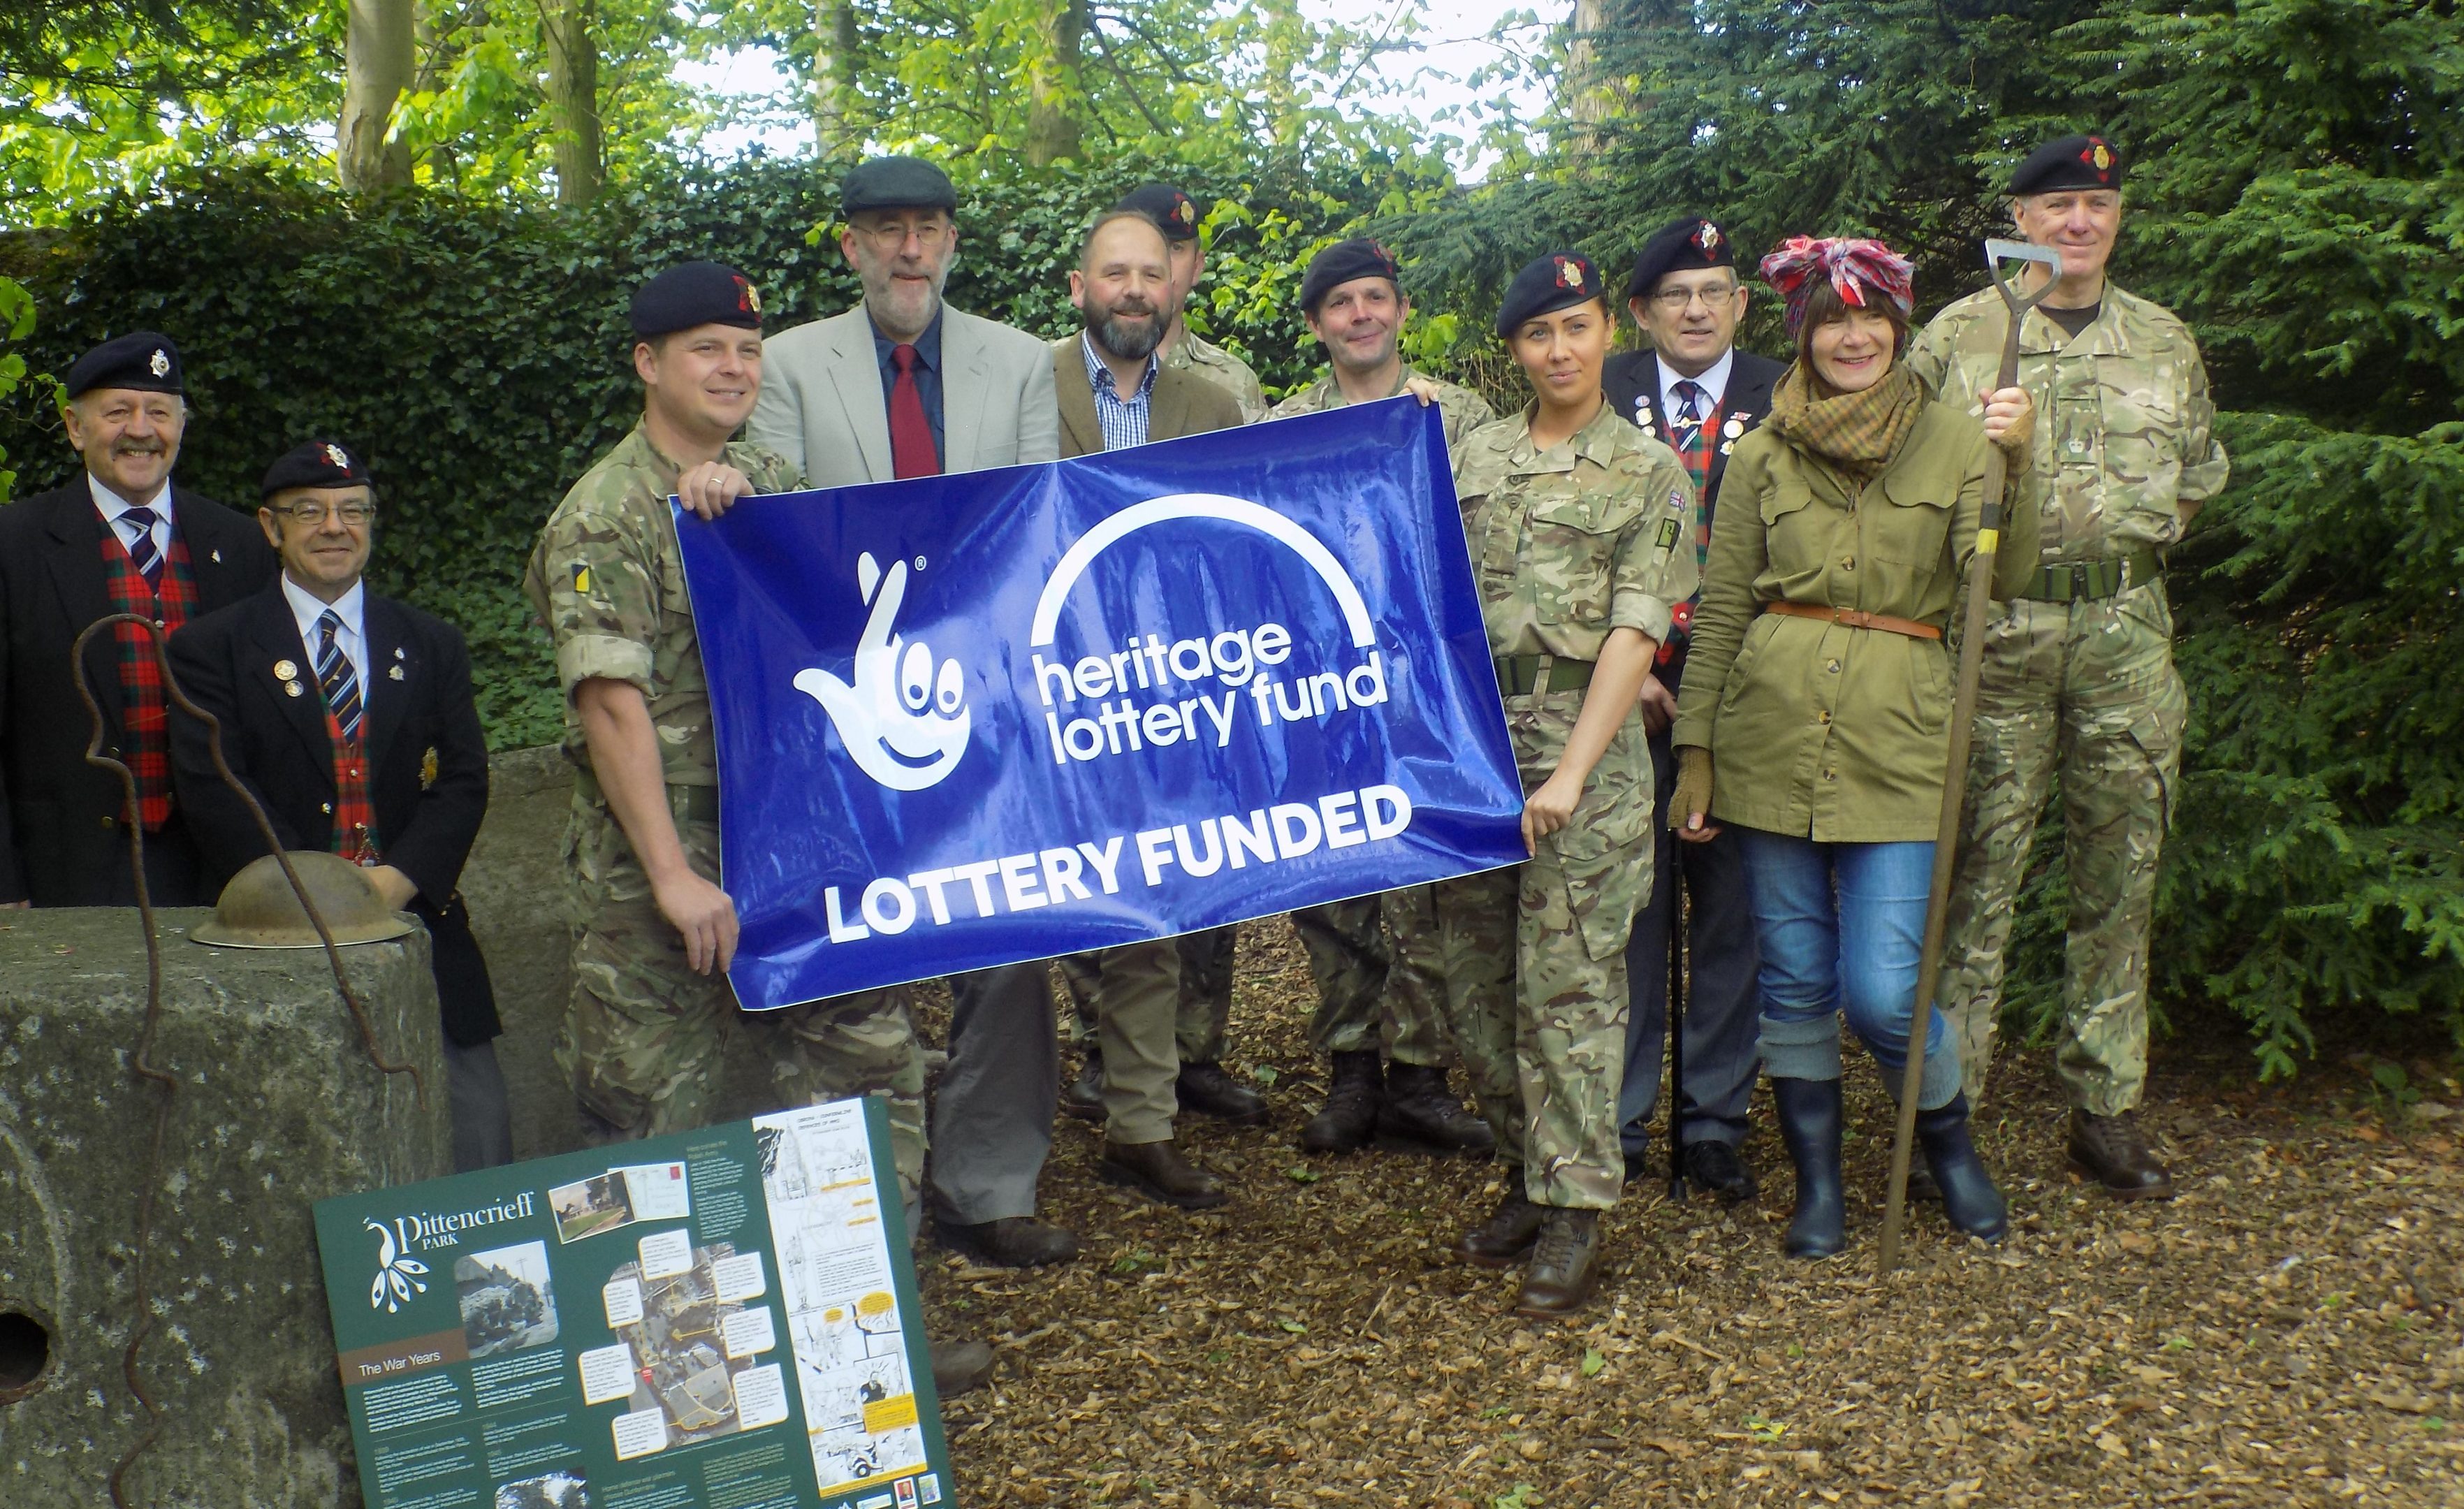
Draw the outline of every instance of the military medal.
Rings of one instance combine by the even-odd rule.
[[[405,680],[404,667],[398,664],[389,667],[388,674],[389,679],[398,682]]]
[[[298,668],[296,663],[288,659],[284,659],[275,663],[273,668],[274,675],[279,680],[287,682],[293,681],[297,675]]]
[[[1723,434],[1727,439],[1733,440],[1743,435],[1745,428],[1742,417],[1729,417],[1723,426]]]
[[[405,652],[401,647],[397,646],[393,651],[394,658],[399,661],[405,658]]]
[[[297,680],[293,680],[286,683],[285,689],[288,695],[296,698],[303,695],[303,686]]]

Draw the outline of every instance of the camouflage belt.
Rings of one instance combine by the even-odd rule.
[[[1499,658],[1494,663],[1501,690],[1506,696],[1529,696],[1538,690],[1560,691],[1585,689],[1591,684],[1595,662],[1534,655]],[[1544,689],[1539,686],[1543,666],[1548,667],[1548,684]]]
[[[2041,566],[2014,595],[2023,599],[2057,602],[2104,600],[2158,578],[2163,568],[2163,558],[2154,550],[2137,549],[2119,557],[2081,561],[2057,561]]]

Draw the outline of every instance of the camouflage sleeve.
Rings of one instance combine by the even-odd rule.
[[[1498,416],[1485,400],[1470,390],[1457,387],[1449,389],[1440,401],[1444,417],[1444,431],[1450,448],[1460,447],[1463,440],[1475,430],[1495,421]]]
[[[1765,455],[1777,444],[1767,430],[1755,430],[1740,442],[1724,475],[1721,492],[1723,506],[1714,511],[1706,567],[1702,574],[1701,598],[1690,622],[1688,653],[1671,738],[1675,745],[1710,749],[1718,706],[1731,667],[1741,648],[1747,630],[1760,611],[1753,585],[1768,567],[1768,539],[1761,509],[1770,484]]]
[[[535,601],[543,600],[544,616],[554,644],[560,686],[569,699],[582,681],[600,678],[630,683],[651,698],[652,645],[659,631],[659,573],[649,536],[630,510],[575,506],[570,500],[557,511],[542,533],[531,565]]]
[[[1237,372],[1238,382],[1234,393],[1243,424],[1253,424],[1267,416],[1267,405],[1261,383],[1253,371],[1243,365]]]
[[[1639,490],[1644,505],[1618,536],[1612,570],[1609,627],[1634,627],[1656,644],[1665,643],[1672,625],[1674,605],[1692,597],[1700,581],[1693,543],[1699,505],[1682,464],[1661,447],[1658,454],[1641,451],[1630,458],[1636,473],[1629,485]]]
[[[2222,492],[2230,475],[2230,461],[2224,447],[2213,435],[2214,407],[2202,355],[2186,332],[2184,338],[2188,349],[2185,366],[2188,375],[2182,408],[2183,428],[2180,437],[2181,473],[2176,496],[2179,502],[2201,503]]]
[[[755,493],[761,494],[802,491],[805,485],[799,466],[773,448],[752,441],[732,443],[727,448],[727,462],[744,472],[752,484]]]
[[[1942,399],[1942,382],[1952,361],[1953,333],[1948,327],[1957,319],[1952,309],[1945,309],[1910,339],[1903,361],[1906,366],[1923,383],[1929,395]]]

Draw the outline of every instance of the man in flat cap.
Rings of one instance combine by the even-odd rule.
[[[2170,1197],[2173,1182],[2131,1115],[2144,1092],[2147,1040],[2146,975],[2154,879],[2174,797],[2188,699],[2172,662],[2170,611],[2162,579],[2163,557],[2202,504],[2225,487],[2230,462],[2211,431],[2213,409],[2203,361],[2189,331],[2174,315],[2112,284],[2106,273],[2122,220],[2123,160],[2104,137],[2079,134],[2047,143],[2021,163],[2006,187],[2018,235],[2059,253],[2062,271],[2021,328],[2021,382],[2039,394],[2034,456],[2046,480],[2039,571],[1991,622],[1944,961],[1942,1002],[1963,1047],[1963,1078],[1972,1103],[1984,1087],[2002,1002],[2005,948],[2038,818],[2058,774],[2066,820],[2070,912],[2057,1067],[2073,1102],[2067,1149],[2073,1165],[2122,1199]],[[1976,407],[1995,376],[2008,316],[1990,289],[1948,305],[1910,346],[1909,365],[1946,400]]]
[[[1647,1126],[1659,1095],[1669,995],[1670,950],[1688,950],[1682,1066],[1676,1109],[1684,1172],[1693,1186],[1732,1201],[1751,1198],[1757,1185],[1739,1152],[1757,1068],[1757,955],[1745,870],[1736,836],[1727,833],[1706,842],[1679,843],[1672,830],[1657,825],[1655,872],[1662,878],[1636,920],[1626,957],[1632,1000],[1618,1115],[1629,1177],[1640,1177],[1649,1163]],[[1641,249],[1625,288],[1626,308],[1648,341],[1644,349],[1611,357],[1603,371],[1603,386],[1616,411],[1676,450],[1703,502],[1694,546],[1703,565],[1727,459],[1738,440],[1763,421],[1784,364],[1735,347],[1749,296],[1735,271],[1733,241],[1720,224],[1689,215],[1661,228]],[[1682,603],[1643,689],[1642,709],[1661,807],[1674,792],[1677,766],[1669,735],[1688,649],[1692,602]],[[1689,906],[1683,944],[1673,939],[1681,884]]]
[[[172,661],[187,695],[216,720],[224,759],[263,808],[283,849],[335,852],[363,866],[388,908],[416,913],[429,930],[442,1021],[454,1164],[458,1172],[513,1161],[508,1097],[493,1044],[501,1029],[486,964],[455,886],[489,801],[487,754],[463,635],[443,621],[365,588],[378,500],[366,467],[337,441],[313,440],[277,458],[263,478],[258,523],[283,563],[275,582],[249,599],[189,623],[171,641]],[[176,789],[212,889],[269,851],[253,812],[216,772],[206,724],[175,711],[172,743]]]
[[[725,977],[739,932],[734,902],[720,886],[717,769],[709,696],[669,495],[706,515],[745,493],[796,491],[803,482],[793,464],[762,444],[731,440],[752,412],[765,384],[759,293],[739,272],[714,262],[672,267],[643,285],[632,300],[633,365],[646,396],[641,423],[573,486],[543,527],[529,563],[524,591],[554,640],[559,681],[565,694],[565,752],[578,770],[566,847],[575,935],[572,993],[557,1056],[601,1137],[610,1141],[685,1131],[708,1123],[713,1077],[734,1032],[764,1033],[778,1092],[809,1103],[869,1093],[887,1098],[899,1183],[912,1207],[921,1187],[925,1150],[924,1069],[907,1012],[891,992],[866,992],[755,1016],[742,1013]],[[935,1347],[935,1377],[946,1393],[980,1381],[990,1365],[988,1348],[974,1343]]]
[[[1245,425],[1265,416],[1267,406],[1256,372],[1233,353],[1198,336],[1186,323],[1185,307],[1204,273],[1204,249],[1200,229],[1206,212],[1179,187],[1150,183],[1131,191],[1114,208],[1143,212],[1161,229],[1169,249],[1173,281],[1168,299],[1170,325],[1160,349],[1160,359],[1167,369],[1190,372],[1231,394]]]
[[[751,421],[751,438],[785,457],[812,488],[825,488],[1042,462],[1060,454],[1051,359],[1046,343],[1020,330],[949,308],[940,296],[958,247],[956,188],[941,168],[914,157],[884,157],[859,164],[843,181],[841,251],[864,286],[858,308],[782,332],[768,344],[768,371]],[[1033,962],[955,977],[949,1054],[934,1113],[933,1215],[940,1238],[981,1261],[1013,1267],[1060,1262],[1076,1256],[1073,1236],[1035,1217],[1039,1176],[1049,1149],[1060,1071],[1045,966]]]
[[[0,512],[0,906],[125,906],[136,900],[127,822],[143,828],[147,896],[158,907],[210,902],[172,786],[166,699],[151,637],[130,624],[96,638],[76,673],[71,667],[72,644],[88,625],[114,613],[137,613],[167,630],[256,593],[275,572],[275,557],[254,523],[171,480],[187,417],[180,352],[165,336],[139,330],[98,345],[69,367],[63,421],[85,474]],[[92,723],[77,686],[81,673],[104,711],[101,748],[129,766],[138,785],[136,811],[129,811],[119,776],[84,761]]]

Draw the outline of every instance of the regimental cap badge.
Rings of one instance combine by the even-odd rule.
[[[2093,166],[2101,172],[2109,169],[2113,161],[2113,155],[2107,143],[2100,139],[2091,139],[2092,143],[2088,157]]]
[[[1723,238],[1723,233],[1715,224],[1705,220],[1701,222],[1693,239],[1705,257],[1715,256]]]
[[[322,447],[325,457],[336,469],[347,471],[351,469],[350,459],[340,446],[329,442]]]
[[[158,347],[153,352],[148,361],[148,369],[156,378],[167,377],[171,367],[170,358],[165,349]]]
[[[732,277],[737,292],[737,306],[740,311],[758,316],[763,312],[758,290],[742,274],[737,274]]]
[[[1177,219],[1184,225],[1194,227],[1197,218],[1194,205],[1184,193],[1177,193],[1176,197],[1177,201],[1174,212]]]
[[[1579,259],[1559,256],[1556,260],[1556,280],[1559,287],[1579,292],[1587,287],[1585,267]]]

